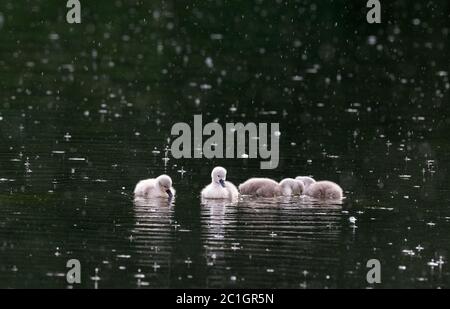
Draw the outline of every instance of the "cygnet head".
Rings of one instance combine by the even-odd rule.
[[[226,177],[227,172],[225,168],[221,167],[215,167],[211,173],[212,183],[220,184],[223,187],[225,187],[225,183]]]
[[[281,192],[283,196],[300,195],[304,194],[303,193],[305,188],[303,182],[295,179],[289,178],[287,178],[282,180],[279,184],[281,188]]]
[[[296,180],[301,181],[303,182],[304,186],[305,189],[309,187],[312,184],[316,182],[313,178],[306,176],[299,176],[295,178]]]
[[[167,193],[170,199],[173,197],[173,194],[171,190],[172,185],[172,181],[170,177],[167,175],[162,175],[157,178],[157,182],[160,187],[161,190]]]

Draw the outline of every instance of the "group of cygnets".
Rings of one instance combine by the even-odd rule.
[[[343,198],[343,191],[341,187],[335,183],[330,181],[315,181],[312,177],[301,176],[294,178],[286,178],[279,182],[273,180],[268,178],[251,178],[239,185],[239,191],[233,183],[226,181],[227,170],[222,167],[215,167],[211,174],[212,182],[201,191],[201,197],[204,199],[223,199],[236,200],[239,196],[239,194],[264,198],[268,198],[282,196],[299,196],[303,195],[322,200],[339,200]],[[158,176],[160,177],[140,181],[136,186],[134,191],[135,197],[146,198],[167,198],[172,199],[176,192],[172,185],[172,181],[170,177],[166,175]]]

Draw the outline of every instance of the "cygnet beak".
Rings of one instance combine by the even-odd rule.
[[[219,181],[221,185],[221,186],[225,188],[225,181],[222,179],[219,180]]]
[[[169,199],[170,201],[173,197],[173,194],[171,190],[169,189],[167,190],[166,191],[167,195],[168,193]]]

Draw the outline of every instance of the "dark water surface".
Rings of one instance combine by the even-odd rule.
[[[65,23],[65,4],[60,1],[2,1],[0,5],[0,288],[66,287],[66,261],[79,258],[82,266],[82,288],[188,287],[363,288],[371,286],[366,282],[367,260],[378,259],[382,266],[382,283],[377,287],[394,288],[406,287],[449,288],[450,210],[449,104],[450,5],[448,1],[395,1],[383,5],[383,24],[367,25],[365,5],[338,1],[223,1],[83,1],[83,23],[75,26]],[[175,160],[168,151],[171,125],[180,121],[192,123],[194,114],[202,114],[205,122],[280,122],[280,166],[274,170],[259,170],[259,160],[225,160],[187,159]],[[253,176],[266,176],[278,179],[303,175],[336,181],[345,189],[346,198],[342,205],[319,205],[300,198],[265,200],[243,198],[236,204],[215,202],[202,205],[198,193],[210,180],[210,170],[218,164],[228,168],[228,179],[237,184]],[[138,180],[165,173],[172,176],[177,193],[176,201],[133,202],[132,191]]]

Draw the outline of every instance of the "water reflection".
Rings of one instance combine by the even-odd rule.
[[[239,207],[238,203],[224,200],[214,200],[202,199],[201,212],[202,238],[204,253],[206,259],[208,276],[207,277],[206,286],[210,288],[225,286],[227,281],[232,279],[225,276],[228,275],[220,270],[228,268],[226,257],[227,246],[230,242],[230,232],[236,224],[236,207]]]
[[[174,200],[160,199],[161,198],[152,199],[136,198],[134,201],[134,209],[135,225],[131,232],[133,239],[133,243],[136,256],[135,263],[141,268],[136,275],[138,286],[166,287],[170,286],[170,280],[167,275],[171,269],[171,257],[173,253],[173,245],[174,235],[179,227],[174,221]]]
[[[152,200],[138,199],[134,201],[134,213],[135,223],[131,233],[133,237],[133,264],[139,269],[135,274],[137,286],[142,287],[266,287],[283,286],[282,282],[286,282],[286,287],[323,287],[323,276],[327,277],[325,286],[335,286],[337,278],[336,269],[340,261],[336,254],[341,233],[342,205],[319,205],[308,199],[300,198],[288,198],[260,199],[244,197],[238,202],[218,200],[202,200],[198,207],[171,203],[160,199]]]
[[[202,207],[202,225],[204,229],[202,236],[208,268],[208,287],[253,287],[256,281],[258,286],[265,287],[281,286],[283,281],[290,282],[290,286],[301,286],[314,283],[310,277],[304,278],[304,272],[312,274],[321,269],[328,269],[338,263],[335,253],[340,234],[341,206],[337,205],[319,206],[299,198],[258,199],[244,197],[237,205],[224,202],[211,201]],[[330,274],[329,279],[336,279]]]

